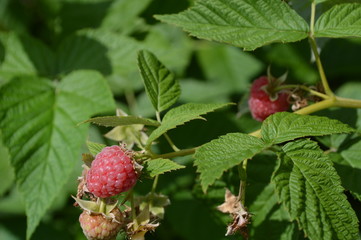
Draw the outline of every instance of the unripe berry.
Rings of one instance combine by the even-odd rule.
[[[108,218],[100,214],[92,214],[85,210],[80,216],[79,219],[80,224],[83,230],[84,235],[86,236],[88,240],[110,240],[114,239],[122,227],[123,216],[118,208],[114,208],[111,213],[113,214],[114,218]]]

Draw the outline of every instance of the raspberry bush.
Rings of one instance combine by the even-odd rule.
[[[142,1],[124,0],[14,1],[4,0],[0,6],[0,239],[198,239],[255,239],[259,240],[322,239],[354,240],[360,237],[361,187],[360,94],[361,6],[360,1],[312,0],[210,0],[200,1],[146,0]]]

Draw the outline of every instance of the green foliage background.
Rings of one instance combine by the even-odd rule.
[[[211,42],[190,37],[179,28],[160,22],[155,17],[169,22],[177,20],[158,15],[177,13],[194,4],[192,0],[141,0],[63,0],[59,1],[45,0],[23,1],[1,0],[0,5],[0,113],[1,120],[0,169],[0,240],[24,239],[33,233],[32,239],[85,239],[78,223],[79,210],[73,207],[70,195],[76,192],[77,177],[81,172],[80,153],[88,151],[85,146],[86,140],[107,144],[115,144],[102,136],[110,129],[85,125],[75,126],[92,116],[114,115],[116,106],[124,109],[128,114],[151,118],[155,118],[152,103],[160,112],[170,106],[148,100],[137,64],[138,50],[152,51],[166,67],[171,70],[179,81],[181,93],[176,105],[192,102],[209,104],[209,111],[220,107],[227,102],[236,102],[240,104],[207,115],[207,121],[196,120],[168,132],[179,148],[188,148],[198,146],[231,132],[248,133],[260,128],[260,124],[252,119],[246,108],[248,89],[254,78],[266,73],[267,65],[272,64],[273,75],[279,75],[288,70],[290,83],[317,84],[319,74],[311,61],[311,52],[306,39],[288,45],[276,43],[248,52],[229,45]],[[228,217],[216,211],[214,207],[222,203],[225,186],[237,186],[239,181],[237,171],[229,170],[207,190],[207,195],[203,194],[200,178],[194,166],[192,157],[179,157],[174,160],[187,167],[160,176],[158,191],[170,197],[171,205],[166,208],[165,218],[156,232],[148,234],[149,239],[239,239],[239,237],[224,237]],[[303,234],[297,230],[297,225],[289,222],[290,217],[273,193],[275,187],[269,183],[275,168],[279,174],[283,166],[276,166],[276,156],[262,152],[249,162],[246,204],[251,212],[258,212],[250,230],[253,239],[303,239]],[[319,44],[322,48],[321,56],[331,87],[341,96],[361,99],[361,72],[359,57],[361,53],[361,41],[357,39],[320,39]],[[360,213],[361,190],[360,137],[349,140],[344,134],[313,138],[321,143],[322,149],[332,151],[331,158],[345,188],[351,190],[347,195],[356,213]],[[361,110],[349,109],[331,109],[317,114],[342,121],[357,129],[361,128]],[[309,8],[302,0],[288,1],[304,19],[307,30]],[[152,183],[145,180],[136,187],[137,193],[147,193]],[[319,1],[318,12],[324,12],[338,1]],[[335,33],[321,32],[328,24],[320,21],[315,35],[330,37]],[[279,35],[271,41],[294,41],[303,39],[305,35],[301,33],[294,39],[289,39],[287,35]],[[159,138],[158,151],[163,152],[171,151],[163,138]],[[188,120],[178,119],[180,123],[171,121],[163,126],[168,130]],[[265,42],[243,46],[250,51],[263,44]],[[254,24],[262,25],[269,22],[266,17],[263,22],[254,18]],[[165,130],[161,129],[152,136],[156,140]],[[183,28],[189,32],[195,27],[184,24]],[[289,22],[280,23],[280,30]],[[217,40],[227,42],[221,35]],[[224,138],[231,138],[236,135],[228,135]],[[206,32],[201,37],[208,38]],[[5,116],[5,111],[12,113]]]

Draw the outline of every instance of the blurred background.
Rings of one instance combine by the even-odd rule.
[[[58,0],[0,0],[0,89],[18,75],[32,75],[56,82],[75,70],[88,69],[97,71],[106,79],[117,106],[129,114],[153,118],[154,111],[144,91],[137,65],[137,52],[142,49],[149,49],[175,74],[180,83],[182,93],[178,104],[190,102],[214,103],[235,102],[237,106],[206,115],[207,121],[196,120],[169,133],[179,148],[190,148],[200,145],[229,132],[251,132],[259,128],[260,124],[252,119],[247,108],[247,96],[250,83],[259,76],[266,74],[267,68],[271,64],[273,75],[279,76],[288,71],[288,83],[316,85],[318,81],[318,72],[312,62],[311,52],[307,41],[288,44],[274,44],[249,52],[244,52],[239,48],[192,38],[177,27],[161,23],[154,18],[154,14],[168,14],[181,12],[192,4],[193,0]],[[147,239],[195,240],[208,239],[239,239],[242,237],[223,237],[230,219],[214,209],[224,200],[224,190],[227,185],[233,192],[237,192],[238,179],[236,171],[229,171],[204,195],[199,185],[192,158],[189,156],[175,159],[179,163],[186,165],[185,169],[160,176],[157,192],[170,196],[171,205],[166,208],[165,218],[156,232],[146,234]],[[285,213],[267,193],[271,192],[267,187],[275,163],[273,155],[265,155],[254,161],[250,161],[247,194],[247,204],[251,212],[263,207],[268,209],[262,217],[267,220],[259,224],[255,223],[251,228],[252,239],[280,239],[285,229],[297,227],[289,222]],[[354,39],[340,39],[326,40],[322,39],[319,43],[323,63],[332,88],[343,96],[361,98],[361,70],[360,65],[361,41]],[[35,240],[50,239],[85,239],[78,222],[80,210],[73,207],[73,199],[69,196],[76,193],[77,178],[81,173],[80,154],[74,169],[31,238]],[[26,218],[23,198],[15,184],[15,175],[10,163],[10,156],[7,147],[0,143],[0,240],[26,239]],[[339,119],[355,127],[360,127],[359,111],[353,109],[324,111],[320,114]],[[111,129],[89,125],[88,140],[109,145],[116,143],[102,136]],[[289,1],[296,10],[308,20],[308,6],[299,1]],[[145,179],[136,186],[136,193],[143,194],[149,192],[152,182]],[[337,143],[337,139],[321,138],[326,150]],[[167,143],[160,140],[157,151],[165,153],[171,151]],[[287,239],[303,239],[300,232]],[[88,152],[84,140],[81,152]],[[115,115],[115,111],[107,111],[103,115]],[[319,8],[328,8],[326,3]],[[358,210],[360,205],[354,204]]]

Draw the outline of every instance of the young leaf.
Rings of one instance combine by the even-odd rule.
[[[292,140],[298,138],[308,136],[318,136],[334,134],[341,133],[350,133],[354,131],[354,129],[343,123],[337,120],[335,120],[324,117],[305,115],[301,115],[285,112],[281,112],[272,115],[266,119],[263,123],[261,128],[262,134],[262,139],[266,142],[276,144]]]
[[[162,174],[166,172],[167,172],[180,169],[185,168],[185,166],[179,164],[171,160],[167,159],[159,158],[160,159],[155,159],[149,160],[145,162],[143,171],[147,172],[151,177]]]
[[[159,122],[156,121],[151,119],[134,116],[107,116],[103,117],[98,117],[92,118],[81,123],[83,123],[90,122],[101,126],[112,127],[127,125],[139,124],[151,126],[160,126]]]
[[[197,166],[197,170],[200,174],[201,186],[205,193],[209,185],[213,184],[215,180],[221,177],[224,171],[241,163],[243,160],[251,158],[256,154],[262,151],[267,146],[261,139],[242,133],[231,133],[205,144],[198,149],[195,154],[195,165]]]
[[[292,42],[301,40],[307,37],[308,27],[306,21],[293,10],[284,1],[264,0],[211,0],[207,1],[196,1],[194,6],[183,12],[177,14],[167,15],[157,15],[156,18],[167,23],[174,24],[181,27],[192,35],[204,39],[227,43],[249,50],[253,50],[264,45],[274,42]]]
[[[157,59],[155,55],[148,51],[143,50],[138,53],[138,65],[140,70],[147,94],[151,101],[156,111],[160,112],[167,109],[176,102],[179,97],[180,93],[180,89],[179,84],[176,80],[173,74]]]
[[[12,81],[0,89],[0,126],[3,130],[3,139],[9,150],[15,170],[18,187],[25,201],[27,216],[27,240],[31,236],[39,222],[63,187],[76,162],[80,157],[80,149],[85,139],[87,130],[86,126],[76,126],[76,124],[94,114],[115,109],[113,98],[105,80],[99,73],[92,71],[77,71],[67,76],[58,83],[36,78],[25,77]],[[23,116],[27,116],[25,121]]]
[[[166,113],[162,121],[162,125],[155,129],[149,137],[146,145],[147,149],[151,144],[151,143],[169,130],[174,128],[185,123],[194,119],[205,119],[200,116],[202,115],[220,108],[221,108],[226,106],[230,104],[206,104],[188,103],[172,109]]]
[[[94,156],[96,155],[100,152],[101,152],[104,147],[106,147],[106,145],[104,144],[97,143],[89,141],[86,142],[89,152]]]
[[[340,179],[332,165],[331,161],[320,149],[316,143],[306,139],[288,143],[282,148],[283,152],[279,154],[279,164],[278,168],[274,173],[272,180],[276,185],[276,189],[280,199],[284,204],[290,213],[292,219],[298,221],[300,226],[305,232],[309,239],[321,239],[330,240],[335,239],[350,240],[357,239],[358,235],[358,221],[355,213],[352,209],[344,194]]]
[[[347,3],[343,4],[336,5],[326,12],[319,17],[315,24],[315,37],[328,37],[333,38],[356,37],[361,37],[361,3]]]

